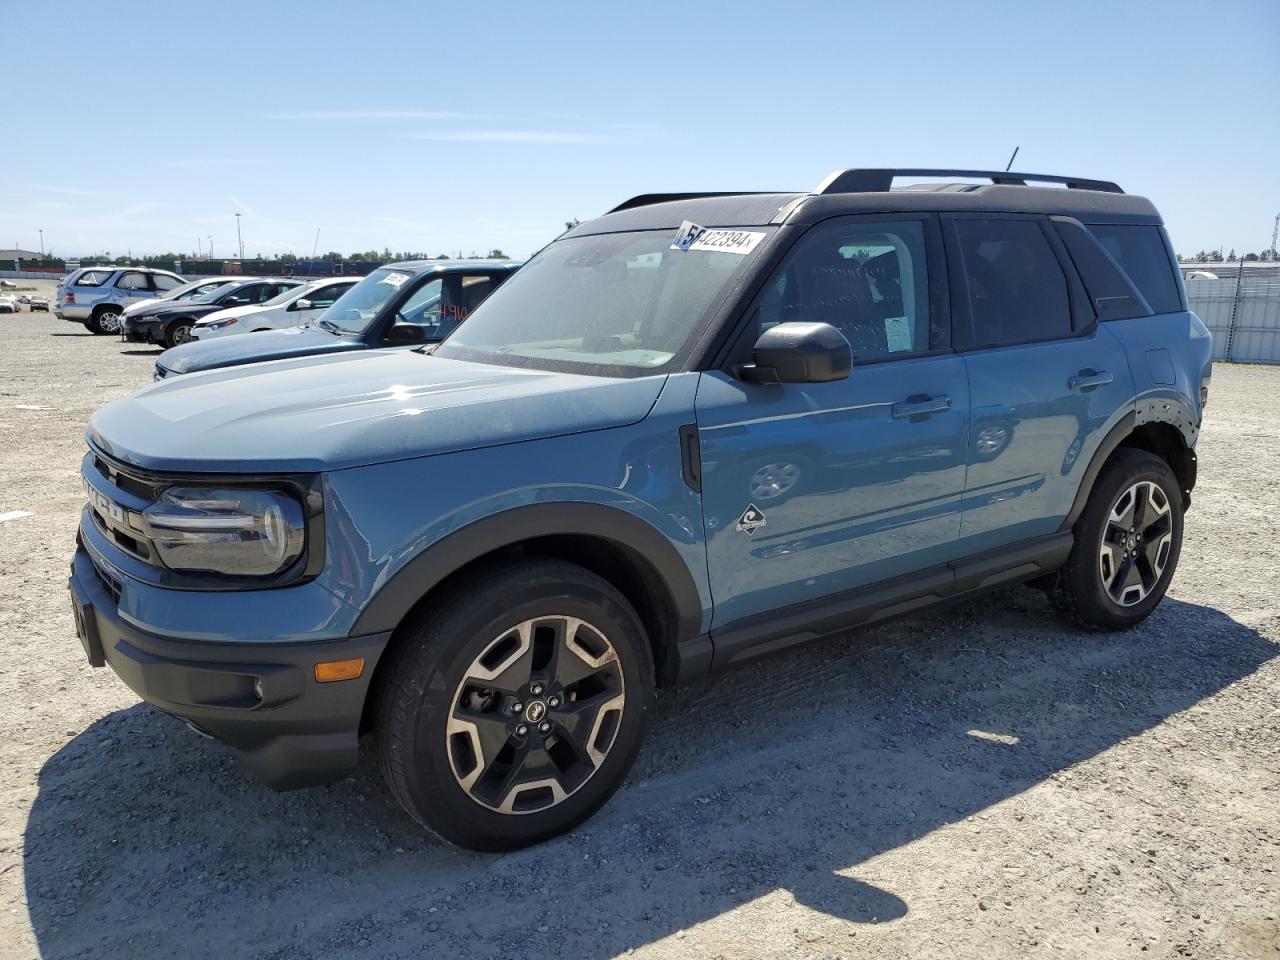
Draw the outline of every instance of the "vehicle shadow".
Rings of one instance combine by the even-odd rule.
[[[145,356],[154,357],[164,352],[164,348],[155,348],[151,349],[121,349],[120,354],[124,356]]]
[[[93,337],[98,336],[88,331],[83,332],[53,332],[48,335],[52,337]]]
[[[426,836],[400,812],[367,761],[353,778],[329,788],[276,795],[247,779],[225,749],[142,705],[107,716],[70,741],[44,765],[25,834],[25,880],[30,921],[43,957],[363,957],[388,955],[608,957],[654,941],[781,889],[809,907],[857,923],[883,923],[925,906],[846,875],[869,860],[1001,802],[1162,722],[1250,674],[1279,653],[1276,644],[1217,610],[1168,598],[1144,626],[1124,634],[1091,634],[1065,629],[1039,593],[1024,588],[926,617],[800,648],[662,698],[646,746],[627,785],[595,818],[561,840],[509,855],[476,855],[452,849]]]

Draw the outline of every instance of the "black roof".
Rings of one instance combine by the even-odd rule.
[[[652,229],[676,229],[685,219],[706,227],[732,227],[789,224],[806,225],[841,214],[913,212],[988,212],[1071,216],[1086,222],[1161,222],[1157,209],[1144,197],[1126,194],[1113,182],[1083,178],[1005,172],[911,169],[837,170],[812,192],[648,194],[629,199],[603,216],[577,226],[568,236]],[[944,176],[991,179],[991,184],[948,183],[892,188],[893,177]],[[1029,186],[1038,180],[1064,184],[1066,188]]]
[[[426,260],[403,261],[383,264],[378,269],[389,269],[410,270],[416,272],[436,271],[445,272],[455,272],[478,268],[516,270],[523,261],[504,259],[450,259],[446,260],[430,259]]]

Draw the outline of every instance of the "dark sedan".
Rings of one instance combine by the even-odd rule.
[[[199,318],[214,312],[238,306],[249,306],[266,302],[287,289],[301,285],[304,280],[292,278],[271,278],[249,277],[231,281],[203,295],[181,302],[164,301],[157,303],[154,309],[123,318],[122,335],[126,341],[158,344],[168,347],[184,344],[191,340],[191,329]]]
[[[344,294],[311,325],[244,336],[192,342],[165,351],[156,363],[155,378],[270,360],[392,346],[422,345],[441,341],[520,266],[512,261],[465,260],[431,260],[397,263],[378,268]]]

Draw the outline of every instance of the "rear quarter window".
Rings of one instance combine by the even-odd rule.
[[[74,285],[80,287],[98,287],[103,285],[112,276],[115,271],[87,271],[76,280]]]
[[[1089,224],[1088,228],[1127,274],[1156,314],[1178,312],[1184,308],[1178,288],[1175,269],[1170,259],[1160,228],[1154,225]]]

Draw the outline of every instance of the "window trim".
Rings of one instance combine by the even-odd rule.
[[[953,323],[952,349],[960,353],[1086,338],[1093,335],[1098,325],[1097,315],[1080,278],[1061,240],[1056,234],[1047,215],[972,211],[945,214],[941,216],[946,248]],[[1037,224],[1059,266],[1066,287],[1070,330],[1069,334],[1025,338],[1019,340],[979,343],[975,332],[968,283],[956,223],[965,220],[1032,221]]]
[[[813,231],[824,229],[835,223],[886,223],[919,222],[923,224],[930,317],[930,335],[937,329],[944,343],[924,351],[889,354],[881,357],[852,360],[853,368],[953,354],[955,338],[953,314],[948,291],[949,261],[943,240],[939,216],[936,212],[878,212],[866,214],[836,214],[802,228],[790,242],[775,248],[775,255],[765,269],[760,270],[752,291],[729,324],[732,332],[719,356],[719,362],[711,364],[707,369],[718,369],[734,377],[740,365],[752,362],[752,353],[757,337],[752,339],[750,335],[762,302],[793,254]]]

